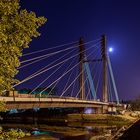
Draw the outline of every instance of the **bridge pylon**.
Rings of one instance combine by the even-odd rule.
[[[102,98],[103,102],[108,102],[108,91],[107,86],[108,88],[107,84],[108,86],[107,80],[108,82],[107,76],[108,78],[107,73],[107,50],[106,41],[106,37],[107,36],[103,35],[101,37],[101,51],[103,66],[103,89]]]
[[[84,40],[81,36],[79,42],[79,63],[80,63],[79,67],[80,73],[79,80],[80,94],[80,99],[85,99],[85,92],[84,77],[84,67],[85,55],[85,51]]]

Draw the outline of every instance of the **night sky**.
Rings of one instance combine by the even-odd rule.
[[[112,63],[117,86],[120,99],[125,100],[135,98],[140,95],[140,48],[140,2],[137,0],[21,0],[21,8],[29,11],[33,11],[39,16],[44,16],[49,20],[38,30],[42,33],[40,37],[33,40],[30,44],[30,48],[25,50],[24,53],[30,52],[47,48],[53,46],[59,45],[73,41],[77,41],[81,35],[84,37],[85,41],[93,40],[99,38],[102,34],[106,34],[108,41],[108,46],[112,46],[114,48],[114,52],[110,55]],[[25,77],[23,73],[18,75],[20,78]]]

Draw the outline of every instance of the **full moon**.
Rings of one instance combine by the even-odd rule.
[[[108,51],[111,52],[113,52],[113,48],[111,46]]]

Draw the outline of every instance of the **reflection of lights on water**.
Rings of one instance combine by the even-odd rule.
[[[26,111],[23,109],[11,109],[11,111],[10,109],[8,113],[10,114],[17,113],[22,113]]]
[[[36,129],[31,132],[32,135],[50,135],[50,133],[46,131],[41,131],[36,128]]]
[[[40,110],[40,108],[34,108],[32,109],[36,112]]]
[[[40,131],[36,130],[34,131],[32,131],[31,134],[34,135],[40,135]]]
[[[93,130],[93,127],[91,126],[86,126],[86,129],[89,130]]]
[[[18,113],[18,110],[16,109],[11,109],[9,112],[9,114]]]

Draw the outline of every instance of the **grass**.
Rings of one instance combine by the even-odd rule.
[[[89,122],[101,124],[110,125],[128,125],[132,123],[133,122],[128,119],[124,118],[120,116],[115,115],[101,114],[69,114],[68,117],[68,121],[73,122],[71,121],[84,122]]]

